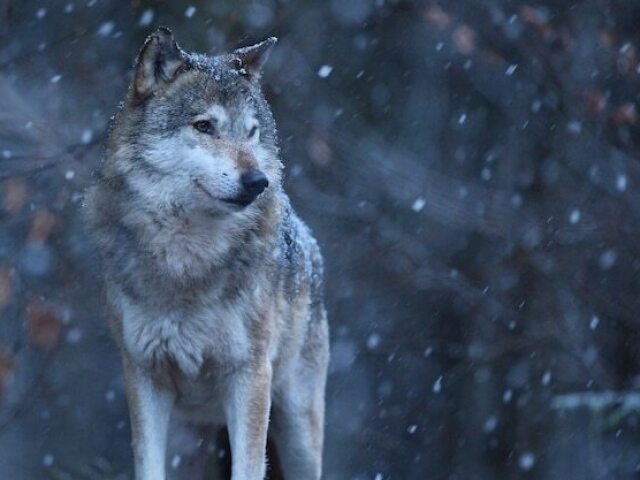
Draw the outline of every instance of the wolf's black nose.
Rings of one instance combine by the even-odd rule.
[[[261,193],[267,188],[269,184],[268,180],[266,176],[262,171],[258,170],[251,170],[246,172],[241,176],[241,180],[242,184],[250,195],[257,196]]]

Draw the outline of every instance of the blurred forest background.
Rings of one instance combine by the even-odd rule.
[[[10,479],[132,479],[129,428],[119,360],[105,322],[96,255],[86,237],[80,215],[83,193],[100,158],[109,123],[130,79],[132,62],[145,37],[159,25],[170,26],[184,49],[218,53],[275,35],[280,38],[263,79],[279,126],[289,192],[299,213],[315,231],[326,256],[328,305],[332,332],[324,479],[331,480],[640,479],[640,193],[638,94],[640,83],[640,2],[634,0],[542,1],[277,0],[233,1],[0,0],[0,477]],[[173,457],[170,468],[180,471],[180,457]]]

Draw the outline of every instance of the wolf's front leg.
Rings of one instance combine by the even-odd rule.
[[[165,480],[165,463],[167,434],[173,402],[173,395],[168,392],[157,387],[149,377],[125,355],[123,359],[124,372],[131,422],[133,452],[134,450],[135,480]]]
[[[266,444],[270,405],[271,401],[270,394],[272,371],[270,365],[266,364],[252,370],[238,373],[231,382],[228,398],[225,407],[225,412],[230,440],[232,463],[232,480],[264,480],[266,465]]]
[[[285,480],[317,480],[321,479],[322,461],[322,451],[324,431],[324,388],[323,371],[306,370],[303,377],[283,383],[284,390],[278,393],[274,399],[273,410],[273,421],[272,430]]]

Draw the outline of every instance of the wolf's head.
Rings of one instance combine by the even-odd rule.
[[[214,56],[186,53],[177,44],[171,32],[162,27],[147,39],[138,56],[133,79],[124,105],[116,120],[109,146],[110,156],[116,158],[113,167],[126,177],[130,188],[153,208],[168,207],[182,211],[205,211],[210,214],[221,215],[242,211],[268,197],[270,192],[280,188],[281,164],[278,155],[275,122],[259,85],[260,71],[276,39],[270,38],[256,45],[239,49],[231,53]]]

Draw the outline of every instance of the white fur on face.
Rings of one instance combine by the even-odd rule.
[[[184,126],[175,136],[159,139],[153,143],[153,147],[145,152],[145,159],[165,175],[159,180],[148,178],[142,174],[137,190],[167,206],[176,203],[187,207],[191,204],[204,205],[215,208],[216,199],[222,200],[236,197],[241,194],[240,172],[238,172],[234,160],[226,149],[205,148],[198,140],[197,135],[202,135],[189,126]],[[134,189],[136,183],[134,177]]]
[[[224,200],[236,198],[244,193],[241,181],[242,171],[237,162],[239,151],[249,152],[257,162],[256,167],[265,173],[270,183],[274,185],[280,182],[280,164],[269,149],[264,148],[260,141],[259,123],[252,111],[245,110],[238,122],[232,122],[228,110],[218,104],[214,104],[201,114],[196,116],[192,121],[211,120],[220,134],[213,139],[206,134],[199,132],[190,124],[183,125],[170,137],[160,137],[145,140],[148,147],[143,153],[144,159],[157,170],[162,172],[162,176],[150,175],[143,170],[130,172],[129,176],[133,188],[140,193],[152,206],[171,208],[178,206],[187,210],[202,209],[225,212],[236,210]],[[239,138],[231,138],[232,127],[231,122],[241,129],[236,134]]]
[[[229,123],[229,117],[225,108],[217,104],[213,104],[206,112],[205,117],[208,118],[214,119],[219,126],[223,126]]]

